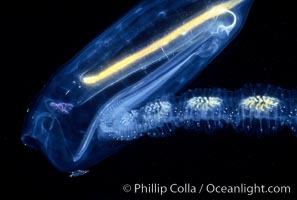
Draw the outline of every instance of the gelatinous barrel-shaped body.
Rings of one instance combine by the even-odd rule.
[[[134,117],[132,111],[143,106],[154,99],[171,94],[175,94],[198,75],[207,65],[236,35],[242,27],[253,0],[149,0],[141,3],[133,9],[124,17],[95,39],[53,77],[39,95],[35,103],[28,114],[22,139],[25,144],[42,151],[58,170],[67,171],[87,168],[119,149],[125,144],[124,140],[133,140],[147,133],[140,130],[130,131],[129,133],[121,131],[122,124],[129,123],[129,116]],[[163,105],[166,111],[167,106]]]

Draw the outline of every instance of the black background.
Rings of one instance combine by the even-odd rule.
[[[66,62],[95,37],[127,12],[138,1],[134,0],[125,1],[111,0],[100,4],[100,1],[81,0],[76,2],[56,1],[44,1],[38,4],[31,2],[10,2],[10,5],[1,5],[1,42],[2,50],[1,75],[3,128],[0,135],[1,168],[3,168],[0,181],[3,181],[0,196],[11,187],[14,192],[7,193],[12,196],[21,193],[21,197],[30,197],[34,199],[50,199],[65,196],[69,198],[82,197],[86,199],[120,199],[125,198],[152,199],[159,196],[146,194],[139,195],[123,193],[122,186],[127,183],[156,183],[168,185],[175,182],[179,184],[190,183],[194,185],[213,183],[224,185],[254,184],[275,185],[291,185],[291,194],[254,195],[260,197],[284,199],[295,199],[297,191],[297,166],[296,162],[297,138],[286,129],[280,133],[263,137],[249,136],[229,129],[209,134],[180,129],[171,137],[155,139],[140,139],[123,150],[92,167],[87,175],[70,179],[68,174],[60,173],[50,165],[43,155],[24,146],[20,140],[22,125],[28,105],[58,67]],[[246,83],[265,83],[289,89],[296,88],[297,83],[295,70],[297,62],[297,25],[294,7],[289,0],[280,1],[255,1],[245,26],[239,35],[201,74],[189,87],[220,87],[232,90],[241,87]],[[196,195],[183,194],[171,196],[178,199],[225,198],[235,198],[235,195]],[[239,198],[250,197],[242,193]]]

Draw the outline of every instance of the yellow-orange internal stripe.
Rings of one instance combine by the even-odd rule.
[[[187,32],[200,25],[206,21],[210,19],[223,14],[243,1],[241,0],[230,0],[230,1],[216,5],[211,8],[205,12],[182,25],[177,28],[163,37],[159,39],[153,43],[133,54],[123,59],[108,67],[102,71],[96,74],[88,76],[82,78],[82,81],[86,84],[92,84],[96,83],[101,80],[106,78],[118,71],[126,68],[133,63],[148,55],[153,52],[161,48],[177,38],[185,32]]]

